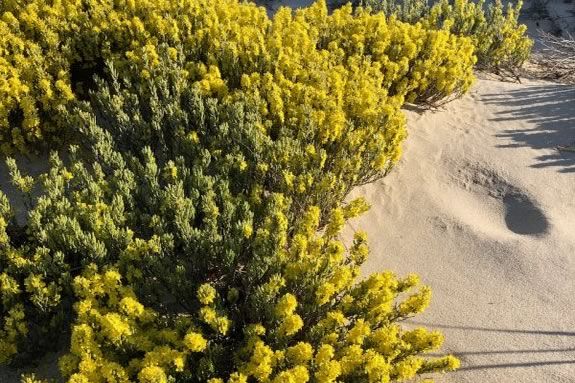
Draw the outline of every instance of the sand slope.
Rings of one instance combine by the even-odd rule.
[[[361,228],[369,233],[372,255],[365,267],[365,273],[390,269],[400,273],[417,272],[434,290],[434,300],[427,313],[409,322],[441,329],[446,336],[446,349],[461,357],[463,364],[462,370],[438,380],[449,382],[575,382],[575,153],[560,153],[553,147],[575,141],[575,88],[558,84],[539,82],[519,84],[480,80],[467,96],[447,105],[444,110],[419,114],[408,111],[409,133],[403,158],[392,174],[378,182],[355,190],[354,195],[364,195],[372,204],[371,212],[349,224],[349,231]]]

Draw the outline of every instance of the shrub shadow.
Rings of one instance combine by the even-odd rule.
[[[505,106],[505,110],[498,113],[498,117],[494,118],[493,121],[503,122],[507,121],[522,120],[535,124],[534,128],[504,130],[496,136],[511,142],[497,146],[507,148],[530,147],[534,149],[552,149],[553,153],[546,153],[536,157],[536,162],[530,167],[537,168],[557,167],[559,172],[570,173],[575,171],[575,152],[557,150],[561,146],[571,146],[575,144],[575,86],[562,84],[527,86],[507,92],[498,94],[487,94],[481,100],[487,104],[496,104]]]
[[[504,349],[468,351],[454,352],[454,355],[464,359],[470,356],[483,356],[498,355],[515,357],[519,355],[526,355],[538,359],[547,354],[557,354],[556,356],[566,355],[569,359],[536,360],[523,362],[493,363],[485,364],[463,363],[462,367],[456,371],[460,372],[478,370],[503,369],[516,368],[528,368],[557,365],[571,365],[575,364],[575,347],[570,347],[566,348],[540,348],[518,349]],[[537,329],[525,329],[495,328],[475,326],[462,326],[437,323],[431,323],[409,320],[405,322],[414,325],[422,325],[431,328],[458,330],[469,332],[477,331],[482,332],[490,332],[506,334],[512,334],[518,336],[525,336],[575,337],[575,331],[567,331],[548,329],[541,330]],[[443,354],[437,353],[432,353],[428,356],[440,357]],[[534,345],[538,342],[534,340]]]

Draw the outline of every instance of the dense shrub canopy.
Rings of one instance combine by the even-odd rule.
[[[96,1],[64,0],[58,1],[28,0],[24,1],[5,1],[0,4],[0,52],[0,71],[3,75],[0,90],[0,137],[5,151],[14,148],[25,150],[30,144],[61,137],[66,134],[60,123],[59,107],[67,105],[75,98],[85,99],[89,89],[94,88],[93,75],[105,76],[105,61],[112,61],[121,77],[144,81],[150,76],[149,70],[129,75],[126,69],[146,56],[152,64],[156,62],[158,45],[163,43],[182,51],[189,77],[201,83],[203,92],[220,98],[231,97],[237,89],[262,95],[262,112],[270,123],[290,129],[308,123],[319,124],[323,140],[332,140],[342,133],[346,124],[375,124],[381,117],[381,105],[385,105],[387,118],[392,118],[405,99],[424,103],[433,102],[464,92],[472,82],[473,47],[467,38],[458,38],[443,30],[429,30],[362,11],[353,14],[349,5],[328,16],[325,1],[294,13],[287,9],[281,10],[270,21],[264,9],[250,4],[238,4],[237,0],[210,1],[206,0],[154,0],[130,1],[116,0]]]
[[[255,178],[242,178],[241,171],[249,171],[233,156],[214,156],[218,130],[227,128],[217,120],[233,112],[193,89],[179,98],[166,93],[172,84],[160,75],[170,66],[162,64],[149,88],[140,87],[141,95],[116,83],[115,89],[104,88],[92,97],[96,116],[79,108],[66,118],[79,125],[86,152],[73,148],[68,166],[53,155],[51,172],[41,177],[41,194],[29,216],[26,247],[4,242],[3,276],[11,290],[3,288],[8,357],[14,352],[33,351],[64,325],[68,306],[73,302],[77,317],[72,327],[70,353],[61,359],[61,371],[73,382],[165,382],[170,375],[180,381],[245,381],[249,378],[259,381],[381,381],[409,379],[418,373],[448,370],[458,365],[454,358],[425,359],[419,354],[438,348],[443,340],[440,334],[422,329],[407,331],[396,325],[397,320],[421,312],[429,303],[430,291],[425,287],[398,301],[397,295],[418,285],[417,277],[398,279],[390,273],[377,274],[358,284],[353,284],[368,253],[365,236],[359,232],[348,252],[336,237],[346,221],[367,209],[361,199],[342,206],[335,204],[325,216],[326,223],[320,235],[322,211],[308,202],[295,217],[293,205],[299,200],[272,183],[254,187]],[[122,118],[137,120],[128,112],[144,109],[142,127],[161,127],[147,143],[163,141],[154,155],[149,147],[125,140],[132,132],[116,120]],[[164,107],[185,122],[186,112],[206,113],[206,120],[190,119],[175,136],[169,118],[158,121],[160,111],[152,106],[163,100],[180,100]],[[31,180],[13,168],[14,182],[29,191]],[[243,123],[239,108],[233,120],[239,130],[253,128]],[[45,318],[40,329],[29,331],[37,326],[34,318]],[[10,220],[9,206],[4,207],[5,219]]]

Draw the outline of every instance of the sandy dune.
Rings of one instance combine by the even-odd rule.
[[[411,323],[441,329],[446,336],[446,350],[460,356],[463,366],[460,371],[437,380],[448,382],[575,382],[575,153],[560,153],[553,147],[575,141],[575,88],[558,84],[539,82],[519,84],[480,80],[467,96],[448,105],[444,110],[419,114],[409,111],[409,133],[403,158],[391,175],[376,183],[359,188],[353,194],[366,196],[373,206],[370,212],[350,224],[349,230],[362,229],[369,233],[372,255],[365,267],[365,273],[389,269],[400,273],[417,272],[434,290],[433,304],[424,315],[413,319]]]

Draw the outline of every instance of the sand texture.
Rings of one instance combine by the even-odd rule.
[[[575,153],[561,153],[554,148],[575,141],[575,88],[558,84],[539,82],[519,84],[480,79],[468,95],[449,104],[441,111],[422,113],[408,112],[409,135],[402,160],[389,177],[354,191],[354,195],[363,195],[373,204],[370,212],[349,224],[348,231],[364,229],[369,235],[372,254],[363,271],[368,273],[389,269],[401,274],[416,272],[435,290],[432,305],[425,314],[407,322],[442,330],[446,337],[445,349],[462,358],[462,370],[437,379],[443,382],[509,382],[518,383],[575,382]]]

